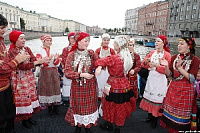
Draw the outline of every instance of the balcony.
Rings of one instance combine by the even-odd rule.
[[[178,8],[179,6],[179,4],[178,4],[174,7]]]
[[[176,13],[173,15],[178,16],[178,12],[174,12]]]

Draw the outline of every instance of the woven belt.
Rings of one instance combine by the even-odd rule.
[[[110,92],[117,93],[125,93],[129,91],[130,89],[131,91],[131,88],[123,89],[113,89],[111,88]]]

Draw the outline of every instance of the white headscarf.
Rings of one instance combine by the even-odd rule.
[[[131,69],[133,65],[133,61],[130,53],[128,49],[128,39],[130,39],[126,37],[128,36],[122,35],[118,36],[115,38],[115,41],[120,48],[120,54],[122,58],[124,61],[124,74],[126,75],[130,69]]]

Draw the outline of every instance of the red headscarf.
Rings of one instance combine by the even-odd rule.
[[[14,29],[11,33],[10,31],[9,38],[9,39],[11,42],[9,50],[11,50],[11,49],[16,47],[15,44],[21,34],[25,34],[23,32],[15,30]]]
[[[170,53],[170,51],[168,47],[167,48],[168,42],[167,37],[163,35],[160,35],[156,37],[159,38],[163,41],[164,45],[164,50]]]
[[[68,35],[68,41],[69,39],[69,38],[74,36],[75,34],[75,32],[70,32]]]
[[[91,37],[90,36],[88,33],[84,32],[78,32],[76,33],[75,33],[74,37],[76,42],[75,43],[72,47],[70,51],[75,51],[73,50],[77,49],[78,45],[78,42],[87,37]]]

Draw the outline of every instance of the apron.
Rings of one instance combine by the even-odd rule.
[[[146,85],[143,97],[147,99],[150,101],[157,103],[162,103],[167,91],[167,79],[165,74],[162,74],[157,72],[155,67],[154,67],[150,70]],[[153,61],[158,64],[159,64],[159,59],[163,57],[164,56],[164,52],[161,52],[157,54],[157,51],[156,51],[152,54],[151,58],[151,62]]]
[[[63,81],[62,95],[64,97],[70,97],[70,93],[71,85],[72,82],[71,79],[69,79],[64,76]]]

